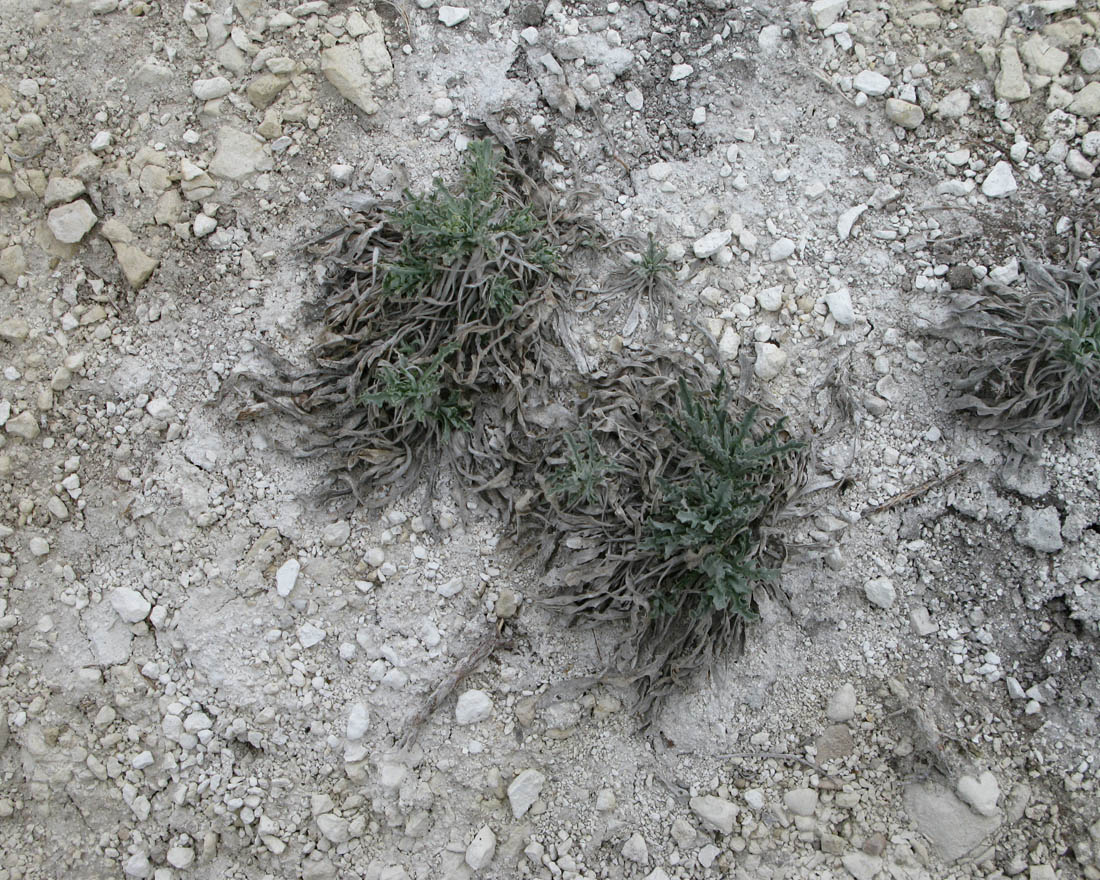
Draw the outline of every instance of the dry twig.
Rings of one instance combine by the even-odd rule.
[[[968,463],[955,469],[943,476],[930,479],[916,486],[895,495],[881,504],[865,508],[862,512],[863,517],[886,511],[920,497],[933,489],[947,484],[966,473],[972,465]]]

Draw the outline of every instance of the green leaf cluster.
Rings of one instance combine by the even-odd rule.
[[[456,390],[446,387],[444,378],[445,358],[455,352],[457,346],[449,345],[442,348],[428,364],[411,363],[405,354],[399,354],[395,365],[383,364],[379,366],[379,390],[363,394],[359,400],[364,404],[389,407],[394,413],[396,422],[410,421],[424,427],[435,424],[447,439],[453,431],[469,430],[469,405],[462,400]]]
[[[555,468],[547,482],[548,489],[566,508],[595,506],[606,499],[609,478],[623,468],[602,452],[591,430],[580,432],[574,432],[565,436],[565,461]]]
[[[707,601],[700,610],[725,612],[755,619],[752,598],[754,585],[773,576],[774,572],[757,564],[753,556],[758,545],[757,527],[771,499],[771,473],[789,452],[803,445],[795,441],[781,441],[782,420],[760,432],[754,429],[758,408],[750,407],[739,421],[731,417],[723,379],[719,379],[708,401],[695,394],[681,377],[679,416],[669,420],[669,430],[693,462],[686,480],[664,484],[661,502],[646,521],[642,547],[656,551],[664,560],[680,557],[690,566],[652,606],[659,615],[688,597],[706,596]]]
[[[406,194],[406,204],[392,215],[392,222],[402,236],[395,260],[387,265],[382,290],[390,296],[417,296],[437,285],[441,275],[455,269],[464,273],[463,283],[484,294],[484,306],[506,317],[524,294],[515,284],[516,266],[509,257],[548,272],[556,266],[560,257],[548,237],[541,232],[546,222],[529,206],[509,197],[502,185],[500,159],[488,139],[469,144],[461,185],[453,192],[438,179],[427,195]]]

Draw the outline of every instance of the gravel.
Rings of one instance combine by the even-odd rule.
[[[1014,471],[1003,439],[942,408],[954,351],[926,329],[985,278],[1022,286],[1020,251],[1055,253],[1090,209],[1099,145],[1100,65],[1085,13],[991,6],[859,8],[824,0],[762,20],[739,9],[685,11],[668,4],[513,4],[504,14],[419,0],[399,15],[314,0],[277,7],[191,3],[161,13],[145,4],[95,0],[85,6],[43,5],[2,16],[0,203],[0,751],[7,762],[0,802],[0,875],[169,877],[196,873],[305,878],[702,876],[881,877],[1096,876],[1095,703],[1086,659],[1096,654],[1096,428],[1042,444],[1036,476]],[[452,179],[479,120],[494,120],[510,138],[545,138],[547,197],[582,192],[583,206],[613,237],[655,233],[676,268],[676,311],[650,331],[651,302],[613,314],[594,300],[610,264],[594,257],[554,313],[582,337],[575,355],[601,370],[613,349],[635,355],[654,339],[727,371],[751,398],[786,411],[790,430],[816,437],[810,493],[791,502],[810,514],[776,524],[798,549],[784,563],[739,656],[709,683],[687,679],[657,720],[661,749],[638,734],[631,688],[593,678],[614,653],[614,623],[581,632],[562,625],[500,518],[443,469],[435,501],[372,496],[381,506],[324,512],[310,503],[329,457],[295,458],[311,440],[249,394],[242,376],[311,360],[320,265],[307,247],[360,205]],[[505,642],[474,669],[462,660],[495,631]],[[1094,230],[1083,226],[1081,256],[1095,257]]]

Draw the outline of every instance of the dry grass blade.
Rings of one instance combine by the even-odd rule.
[[[1001,430],[1016,448],[1034,453],[1042,436],[1053,431],[1075,431],[1079,426],[1100,421],[1100,259],[1083,269],[1067,269],[1030,260],[1022,262],[1027,291],[987,282],[979,293],[956,298],[952,323],[939,331],[956,339],[967,353],[961,358],[962,373],[953,386],[953,407],[974,414],[982,427]],[[977,345],[966,344],[967,331],[977,332]]]

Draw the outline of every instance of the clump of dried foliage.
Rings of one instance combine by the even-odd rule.
[[[1035,452],[1042,437],[1052,431],[1074,431],[1077,427],[1100,420],[1100,259],[1083,268],[1064,267],[1027,259],[1021,262],[1026,290],[988,281],[978,292],[957,297],[946,332],[962,343],[961,375],[954,384],[953,408],[974,414],[982,427],[1000,430],[1020,451]],[[967,344],[964,333],[977,330],[976,346]]]
[[[405,194],[404,202],[371,204],[354,213],[345,226],[316,243],[327,272],[322,284],[323,331],[311,353],[314,366],[301,375],[275,360],[279,375],[253,383],[258,397],[316,429],[317,437],[300,454],[336,455],[321,500],[334,506],[381,505],[415,488],[424,477],[431,485],[440,466],[449,466],[475,484],[500,473],[525,452],[508,444],[523,435],[521,403],[567,369],[568,357],[559,332],[557,298],[572,288],[566,264],[573,253],[602,239],[596,225],[549,195],[531,176],[537,166],[525,165],[522,154],[500,152],[487,140],[471,143],[462,179],[452,191],[439,182],[424,195]]]
[[[462,179],[454,190],[438,185],[425,195],[406,195],[402,203],[362,205],[342,228],[319,241],[326,272],[322,287],[323,329],[304,372],[270,353],[275,375],[244,377],[263,407],[291,414],[315,433],[303,454],[335,456],[323,502],[380,505],[426,481],[429,500],[441,465],[496,507],[524,545],[536,548],[554,605],[578,623],[622,622],[626,633],[608,662],[639,684],[639,711],[650,722],[664,699],[723,654],[742,646],[745,625],[757,617],[759,591],[770,586],[785,554],[780,524],[785,509],[804,484],[810,456],[776,411],[753,404],[692,359],[653,348],[633,356],[618,355],[604,371],[590,372],[564,317],[563,300],[579,290],[571,258],[596,243],[612,246],[595,225],[536,182],[538,158],[511,143],[504,153],[484,141],[472,144]],[[612,274],[599,300],[634,309],[642,299],[662,316],[673,301],[672,271],[663,251],[651,238],[636,261]]]
[[[627,633],[610,660],[639,683],[639,712],[649,721],[665,699],[698,671],[712,669],[717,658],[742,646],[745,625],[758,617],[758,591],[771,585],[785,554],[779,527],[783,511],[804,483],[809,460],[807,448],[790,435],[781,416],[731,393],[722,377],[710,384],[697,363],[653,352],[616,362],[610,370],[591,379],[588,393],[577,409],[577,431],[549,443],[545,472],[535,475],[543,490],[526,514],[538,525],[525,531],[541,538],[540,556],[547,569],[552,604],[580,622],[625,621]]]
[[[671,313],[676,314],[675,292],[673,282],[674,270],[665,250],[650,233],[644,246],[636,239],[628,238],[620,240],[620,244],[629,247],[638,247],[626,264],[612,272],[603,287],[602,295],[592,304],[611,304],[606,319],[611,320],[624,310],[628,311],[624,331],[628,337],[647,312],[650,327],[656,327]]]

